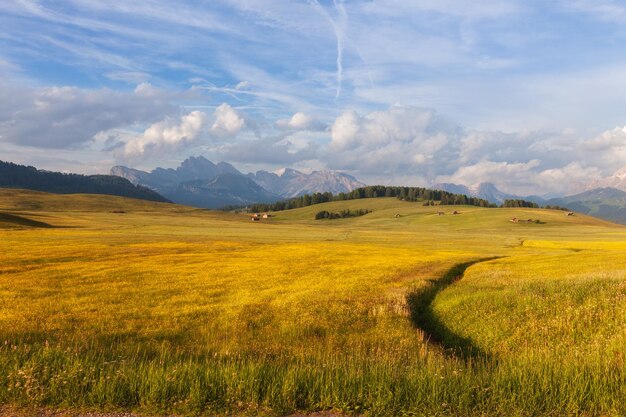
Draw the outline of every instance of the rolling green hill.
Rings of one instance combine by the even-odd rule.
[[[582,193],[562,198],[548,200],[548,204],[562,206],[578,212],[598,217],[623,224],[626,224],[626,192],[613,188],[599,188]]]

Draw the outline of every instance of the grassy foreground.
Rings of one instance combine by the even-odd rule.
[[[32,192],[0,190],[0,337],[0,404],[86,409],[132,409],[146,413],[282,415],[297,410],[335,409],[347,413],[387,416],[403,415],[480,416],[575,415],[626,416],[626,228],[581,215],[567,217],[560,211],[521,209],[443,208],[448,214],[438,217],[439,208],[385,198],[331,203],[278,213],[268,221],[252,222],[245,216],[104,196],[63,196]],[[336,211],[366,209],[374,212],[358,218],[312,221],[318,210]],[[511,217],[540,219],[543,224],[509,223]],[[463,265],[463,279],[449,274]]]

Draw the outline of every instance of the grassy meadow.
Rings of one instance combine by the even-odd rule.
[[[534,209],[490,209],[466,206],[433,207],[387,198],[335,202],[275,213],[270,219],[252,223],[248,216],[108,196],[58,195],[16,190],[0,190],[0,404],[85,410],[134,410],[145,414],[218,415],[286,415],[295,411],[335,410],[340,413],[379,416],[626,416],[626,227],[582,215],[568,217],[561,211]],[[371,209],[366,216],[332,220],[312,220],[319,210],[333,211]],[[512,217],[541,220],[541,224],[510,223]]]

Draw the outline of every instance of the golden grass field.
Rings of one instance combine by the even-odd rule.
[[[567,217],[560,211],[533,209],[490,209],[466,206],[434,207],[387,198],[334,202],[276,213],[271,219],[252,223],[247,216],[108,196],[59,195],[17,190],[0,190],[0,404],[82,410],[135,410],[146,414],[233,415],[283,415],[296,411],[335,410],[345,414],[440,416],[626,416],[626,227],[581,215]],[[358,218],[313,221],[317,210],[369,209],[374,212]],[[462,279],[448,286],[436,283],[458,264],[483,260],[468,267]],[[509,223],[511,217],[540,219],[543,224]],[[426,333],[418,328],[422,307],[430,326]],[[413,298],[424,305],[414,307],[408,300],[413,295],[433,294],[431,298]]]

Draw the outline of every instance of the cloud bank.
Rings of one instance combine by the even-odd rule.
[[[164,91],[145,83],[128,92],[61,87],[29,89],[0,85],[3,94],[0,100],[0,150],[3,143],[16,148],[71,150],[98,152],[106,159],[116,159],[120,162],[158,164],[158,160],[191,154],[203,154],[211,158],[271,167],[291,166],[323,168],[346,171],[370,183],[426,185],[436,182],[453,182],[471,185],[482,182],[492,182],[504,190],[521,194],[563,193],[577,191],[589,182],[611,174],[626,165],[626,128],[618,127],[590,136],[569,129],[563,131],[543,130],[509,131],[470,129],[441,115],[433,109],[395,104],[383,110],[364,112],[347,109],[323,122],[314,113],[301,111],[273,120],[258,116],[252,116],[223,101],[209,112],[180,104],[181,100],[193,98],[193,93]]]
[[[174,95],[145,84],[139,85],[134,91],[120,92],[104,89],[91,90],[74,87],[49,87],[36,89],[13,87],[0,84],[0,141],[21,145],[52,149],[75,148],[91,143],[97,134],[119,128],[153,122],[166,115],[176,112],[178,108],[170,102]]]
[[[387,110],[361,115],[354,111],[347,111],[336,118],[331,128],[331,140],[322,158],[330,168],[358,173],[363,178],[374,178],[393,184],[396,178],[416,178],[416,183],[453,182],[472,185],[482,182],[491,182],[503,189],[524,194],[539,194],[577,191],[586,182],[610,174],[626,165],[626,128],[617,128],[589,138],[571,131],[532,131],[510,132],[469,130],[438,115],[434,110],[403,106],[393,106]]]

